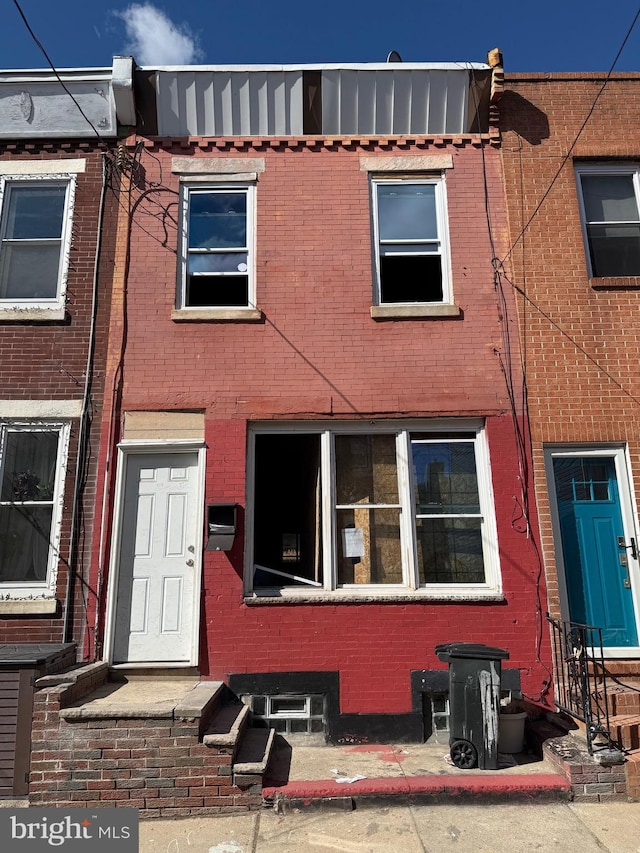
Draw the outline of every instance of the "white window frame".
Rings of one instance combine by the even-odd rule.
[[[300,422],[285,424],[255,424],[250,426],[248,438],[247,493],[247,516],[245,550],[245,596],[312,598],[329,594],[332,599],[343,597],[351,601],[356,596],[395,598],[402,596],[446,600],[502,599],[502,591],[496,520],[486,431],[482,420],[468,421],[431,421],[371,423],[346,423]],[[254,552],[255,476],[256,449],[255,442],[257,434],[320,434],[320,457],[322,505],[322,549],[324,576],[321,586],[253,588],[253,577],[255,569]],[[420,585],[415,528],[415,502],[411,472],[411,433],[449,433],[453,442],[457,433],[475,433],[474,442],[485,575],[485,582],[473,584],[444,583]],[[336,511],[340,508],[335,501],[335,464],[334,441],[336,434],[395,434],[398,477],[399,504],[389,505],[400,509],[400,545],[402,557],[403,579],[402,584],[363,584],[337,585],[337,536]]]
[[[382,307],[388,306],[453,305],[450,262],[450,248],[445,177],[444,174],[427,177],[400,177],[390,174],[379,176],[371,176],[371,205],[373,221],[374,261],[375,266],[374,305]],[[435,189],[435,201],[438,238],[434,240],[394,240],[393,244],[432,243],[438,246],[438,252],[426,253],[420,251],[401,253],[405,255],[426,256],[439,255],[441,264],[442,290],[442,299],[433,301],[408,302],[394,301],[382,301],[381,270],[381,243],[379,231],[378,196],[378,187],[390,185],[433,185]]]
[[[58,432],[58,445],[55,480],[52,501],[52,514],[46,580],[37,582],[13,581],[0,581],[0,597],[12,599],[18,599],[55,596],[60,550],[60,541],[64,496],[64,490],[67,468],[70,428],[69,422],[39,420],[35,421],[0,419],[0,483],[3,475],[5,436],[7,432]],[[0,501],[0,506],[6,505],[4,501]]]
[[[34,170],[34,174],[0,174],[0,266],[2,262],[2,248],[6,240],[7,214],[12,188],[21,184],[36,185],[42,183],[66,187],[65,204],[61,232],[56,297],[47,299],[28,299],[0,298],[0,321],[3,311],[15,312],[34,311],[47,313],[55,311],[63,317],[66,296],[76,183],[76,175],[68,172],[51,173],[47,172],[42,175]]]
[[[231,320],[236,313],[256,311],[255,274],[256,225],[255,182],[241,182],[233,180],[222,182],[198,181],[181,183],[181,219],[177,292],[177,312],[186,315],[190,313],[195,316],[210,314],[215,317],[216,312],[223,320],[227,314]],[[225,192],[245,193],[246,201],[246,214],[248,297],[246,305],[234,306],[215,305],[191,306],[186,304],[188,275],[187,270],[189,251],[188,244],[189,212],[189,201],[192,194],[203,193],[222,193]]]
[[[636,224],[640,225],[640,165],[634,164],[580,164],[575,166],[576,183],[585,253],[588,273],[589,278],[616,278],[620,276],[595,276],[591,259],[591,253],[587,225],[622,224],[632,224],[632,223],[609,220],[602,222],[587,222],[582,185],[582,175],[599,175],[632,177],[634,191],[639,213],[639,220]],[[640,268],[636,274],[640,277]]]

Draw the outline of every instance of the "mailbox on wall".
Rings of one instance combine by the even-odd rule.
[[[237,526],[237,503],[209,504],[207,508],[207,525],[208,537],[206,550],[228,551],[232,549],[235,538]]]

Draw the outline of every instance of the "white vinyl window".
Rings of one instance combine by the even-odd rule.
[[[376,303],[380,305],[399,304],[448,303],[452,301],[449,270],[448,235],[444,181],[441,177],[421,180],[403,180],[373,179],[372,184],[374,235],[376,250]]]
[[[55,592],[55,570],[57,565],[63,490],[69,430],[67,424],[8,422],[0,422],[0,588],[7,594],[44,594],[46,589]]]
[[[183,186],[182,206],[183,218],[178,307],[184,309],[221,308],[225,309],[246,308],[255,305],[254,284],[254,187],[237,184],[213,187],[200,184],[196,186]]]
[[[590,277],[605,277],[640,276],[640,173],[638,167],[613,165],[609,166],[583,165],[576,168],[584,237]]]
[[[75,180],[74,176],[52,175],[45,177],[16,175],[3,177],[0,182],[0,309],[55,309],[64,307],[71,229],[71,223]]]
[[[294,427],[256,426],[251,430],[250,457],[248,591],[293,589],[301,592],[375,589],[382,591],[422,590],[456,597],[464,591],[497,592],[499,587],[496,534],[488,458],[482,427],[447,423],[445,430],[426,424],[404,427],[346,425],[326,427],[299,424]]]

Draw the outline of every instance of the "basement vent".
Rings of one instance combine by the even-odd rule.
[[[249,706],[255,719],[262,721],[282,735],[303,734],[324,734],[326,727],[326,706],[325,697],[321,695],[298,695],[245,695],[241,697],[243,702]]]

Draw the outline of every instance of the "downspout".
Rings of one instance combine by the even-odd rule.
[[[71,616],[74,570],[79,532],[77,528],[83,489],[82,482],[87,450],[89,427],[88,413],[92,382],[98,300],[99,265],[102,246],[102,231],[104,214],[107,178],[107,170],[106,153],[102,153],[102,182],[99,205],[93,275],[90,333],[88,344],[83,397],[79,428],[70,536],[67,580],[64,609],[64,624],[63,639],[64,643],[72,641],[73,629]],[[87,629],[83,624],[82,632]],[[77,647],[82,648],[81,641]]]

